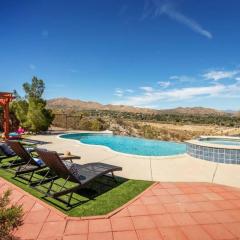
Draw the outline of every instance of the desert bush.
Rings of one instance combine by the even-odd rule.
[[[12,235],[12,231],[22,224],[23,213],[22,206],[14,205],[10,205],[10,197],[11,191],[7,189],[0,197],[0,239],[3,240],[7,240],[14,239]]]

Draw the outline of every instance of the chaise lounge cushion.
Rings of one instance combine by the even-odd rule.
[[[9,157],[14,156],[16,155],[14,151],[9,147],[11,146],[9,146],[5,143],[0,143],[0,151],[4,153],[5,155]]]

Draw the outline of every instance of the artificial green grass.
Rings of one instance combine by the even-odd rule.
[[[49,198],[43,198],[43,194],[27,185],[27,181],[19,177],[15,179],[13,177],[13,173],[11,173],[5,169],[0,168],[0,176],[34,196],[42,200],[58,209],[64,213],[69,216],[86,216],[103,215],[108,213],[118,208],[132,199],[143,191],[153,183],[149,181],[135,180],[130,180],[118,177],[117,178],[117,183],[113,181],[106,177],[101,177],[89,184],[86,189],[79,191],[78,194],[73,193],[73,200],[70,202],[74,205],[70,208],[67,208],[66,205],[55,199]],[[63,183],[64,179],[59,179],[53,186],[53,190],[58,190],[59,188],[58,184]],[[43,171],[35,174],[33,180],[37,180],[43,175],[45,170],[41,170]],[[46,192],[46,188],[49,183],[41,187],[37,188]],[[66,199],[66,195],[64,198]]]

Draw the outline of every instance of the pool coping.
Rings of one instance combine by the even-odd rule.
[[[202,141],[201,141],[197,139],[193,139],[195,140],[189,140],[184,142],[188,144],[193,144],[205,147],[217,148],[235,150],[240,150],[240,146],[231,145],[227,145],[219,144],[209,143]],[[228,139],[232,139],[239,140],[240,142],[240,137],[236,137],[222,136],[201,136],[198,138],[204,138],[202,139],[207,138]]]
[[[136,158],[144,158],[144,159],[148,158],[159,159],[164,158],[162,159],[168,158],[172,158],[184,156],[186,153],[187,152],[173,155],[152,156],[145,156],[141,155],[131,154],[120,152],[114,150],[109,147],[102,145],[90,144],[82,143],[81,141],[73,139],[68,139],[61,137],[64,135],[87,133],[102,134],[113,134],[113,132],[108,130],[106,131],[101,131],[95,132],[97,131],[91,131],[66,133],[57,135],[57,139],[58,138],[62,140],[73,141],[78,143],[78,144],[87,146],[92,147],[99,147],[104,149],[108,151],[113,153],[118,154],[125,156]]]

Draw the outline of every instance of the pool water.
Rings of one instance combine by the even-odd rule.
[[[130,154],[145,156],[166,156],[173,155],[182,154],[186,152],[186,145],[182,143],[171,142],[155,140],[151,140],[140,138],[133,137],[123,136],[108,134],[104,134],[82,133],[76,134],[66,134],[61,136],[61,138],[78,140],[83,143],[93,145],[100,145],[108,147],[115,151]]]
[[[236,146],[240,146],[240,142],[239,140],[227,139],[222,139],[218,138],[220,139],[214,138],[207,138],[205,139],[200,139],[200,141],[202,141],[215,144],[228,145]]]

